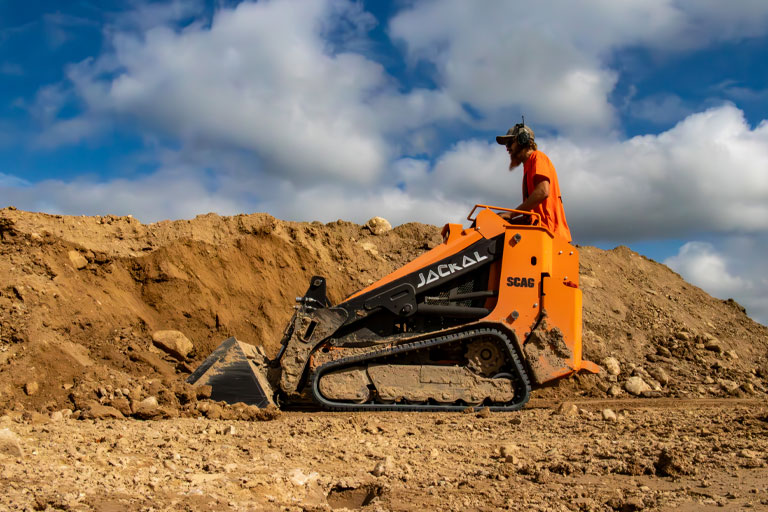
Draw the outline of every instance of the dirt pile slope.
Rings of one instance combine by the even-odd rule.
[[[93,410],[93,414],[135,413],[137,403],[149,400],[147,407],[161,415],[176,415],[202,397],[180,384],[188,371],[230,334],[250,343],[262,343],[271,355],[277,350],[281,332],[291,314],[294,297],[303,293],[312,274],[327,276],[330,299],[335,302],[397,268],[440,242],[439,227],[411,223],[377,236],[363,226],[341,221],[327,224],[285,222],[264,214],[223,217],[211,214],[185,220],[144,225],[130,217],[72,217],[23,212],[8,207],[0,211],[0,410],[23,409],[49,412],[64,408]],[[621,247],[609,252],[587,247],[581,249],[586,357],[602,363],[606,358],[615,358],[619,374],[589,378],[580,376],[538,393],[539,397],[624,395],[627,382],[638,376],[648,385],[639,394],[673,396],[764,394],[768,379],[768,329],[750,320],[735,303],[724,303],[691,286],[667,268]],[[165,329],[180,330],[193,344],[186,357],[171,357],[153,346],[152,333]],[[97,405],[110,405],[110,411],[100,410]]]

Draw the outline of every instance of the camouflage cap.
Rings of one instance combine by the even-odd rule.
[[[517,138],[520,132],[523,131],[527,132],[532,142],[535,139],[534,132],[531,128],[526,125],[520,123],[513,126],[515,127],[509,129],[505,135],[500,135],[496,137],[497,144],[505,145],[514,138]]]

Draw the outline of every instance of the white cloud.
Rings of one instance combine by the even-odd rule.
[[[687,281],[702,288],[715,297],[723,299],[734,298],[746,308],[748,315],[768,326],[768,296],[764,293],[768,286],[768,280],[765,276],[763,256],[768,248],[768,237],[762,237],[742,237],[726,238],[720,242],[721,249],[716,248],[713,244],[704,242],[689,242],[683,245],[675,256],[666,259],[663,263],[679,273]]]
[[[55,214],[102,215],[106,214],[133,215],[143,222],[150,222],[167,219],[191,218],[199,214],[214,211],[228,216],[248,211],[249,204],[247,199],[239,189],[238,184],[215,178],[211,180],[199,169],[179,168],[166,168],[147,176],[131,179],[114,179],[106,182],[83,179],[67,182],[59,180],[48,180],[31,184],[14,176],[0,175],[0,204],[13,205],[21,209]]]
[[[487,115],[489,125],[497,125],[512,114],[523,112],[538,124],[553,126],[567,133],[611,129],[615,120],[614,110],[607,100],[618,78],[616,71],[606,66],[607,58],[615,51],[629,47],[647,47],[660,55],[688,51],[715,43],[765,35],[768,30],[768,3],[753,1],[723,3],[714,1],[692,2],[629,0],[623,2],[547,0],[520,5],[501,0],[486,0],[480,5],[462,0],[426,0],[396,14],[389,29],[394,38],[403,42],[412,61],[424,61],[434,65],[437,84],[457,101],[469,103]]]
[[[7,188],[11,189],[27,187],[31,185],[29,182],[18,177],[11,175],[5,174],[0,172],[0,191],[3,188]]]
[[[723,298],[732,297],[735,292],[748,288],[749,284],[745,280],[733,275],[728,271],[725,259],[715,251],[713,245],[705,242],[688,242],[681,247],[677,255],[667,259],[663,263],[682,275],[690,282],[708,290],[713,295]]]
[[[54,123],[42,138],[52,144],[70,142],[79,133],[88,134],[86,124],[97,124],[109,116],[138,125],[139,130],[178,140],[190,147],[207,147],[225,151],[249,151],[265,172],[313,183],[329,180],[371,183],[385,170],[392,155],[391,140],[438,120],[460,117],[462,109],[442,92],[419,89],[404,94],[398,91],[398,85],[379,63],[345,49],[358,46],[373,20],[353,2],[326,0],[300,0],[249,3],[218,11],[209,27],[195,23],[179,31],[160,25],[141,32],[116,32],[111,40],[115,51],[72,67],[68,74],[75,91],[87,109],[77,130],[65,130]]]

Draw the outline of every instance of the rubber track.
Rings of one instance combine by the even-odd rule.
[[[331,401],[322,396],[319,389],[319,381],[322,376],[332,370],[379,358],[456,342],[464,339],[490,335],[502,340],[505,344],[513,364],[512,370],[516,371],[523,388],[519,398],[513,403],[501,406],[497,405],[488,406],[491,411],[516,411],[523,407],[530,397],[531,388],[529,379],[515,349],[506,335],[499,330],[488,328],[482,328],[447,335],[374,351],[333,361],[320,366],[312,375],[310,384],[314,400],[320,405],[327,409],[340,411],[410,411],[431,412],[442,411],[451,412],[462,411],[471,406],[466,405],[436,404],[395,404],[367,403],[361,404]]]

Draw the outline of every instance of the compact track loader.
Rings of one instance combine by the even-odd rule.
[[[442,229],[443,243],[333,307],[327,300],[325,278],[313,276],[306,294],[298,299],[294,315],[284,332],[280,352],[270,361],[261,349],[229,337],[188,379],[190,383],[212,385],[212,399],[256,405],[313,405],[336,410],[456,411],[471,406],[487,406],[492,410],[518,410],[528,401],[532,385],[540,385],[584,369],[596,373],[600,367],[582,359],[582,297],[579,282],[578,250],[540,225],[536,214],[477,204],[468,217],[473,225],[465,229],[459,224],[448,224]],[[512,224],[496,214],[506,210],[527,219],[526,224]]]

